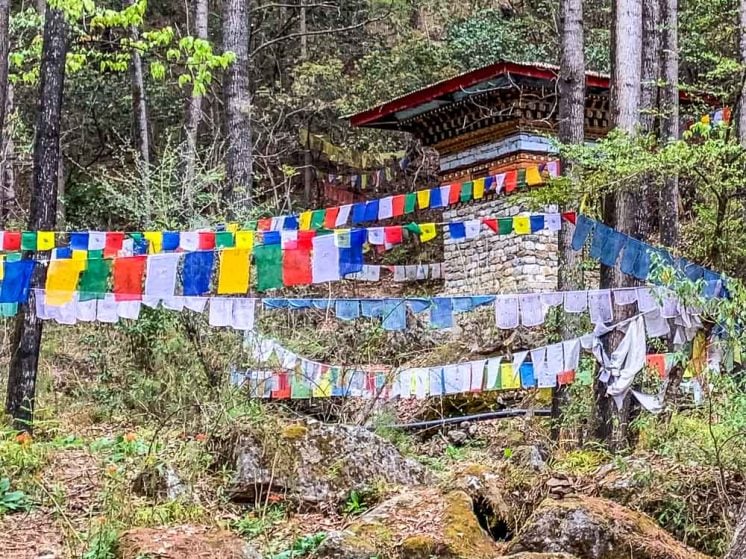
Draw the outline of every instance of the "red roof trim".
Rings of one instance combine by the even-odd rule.
[[[431,85],[419,90],[405,95],[368,110],[350,116],[350,124],[359,127],[368,125],[394,113],[423,104],[437,98],[472,86],[499,75],[508,74],[551,81],[558,77],[558,68],[544,65],[540,66],[507,62],[500,62],[453,77]],[[609,78],[596,74],[586,74],[586,84],[590,87],[608,88],[610,84]]]

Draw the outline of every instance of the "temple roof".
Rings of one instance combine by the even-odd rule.
[[[354,126],[398,130],[406,130],[407,126],[402,126],[403,122],[433,110],[443,108],[460,102],[469,97],[500,88],[508,88],[523,85],[530,87],[546,87],[553,84],[559,74],[559,67],[541,63],[518,63],[502,61],[451,77],[398,97],[377,106],[349,116],[350,123]],[[586,72],[586,85],[589,89],[608,90],[610,81],[609,76],[594,72]]]

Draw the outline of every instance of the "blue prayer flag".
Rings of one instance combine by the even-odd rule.
[[[352,208],[351,223],[354,225],[356,225],[364,222],[366,217],[366,204],[361,202],[353,204]]]
[[[4,269],[4,274],[2,282],[0,286],[0,303],[25,303],[28,298],[32,276],[36,265],[36,261],[31,259],[26,259],[11,262],[7,260],[3,263]]]
[[[431,189],[430,190],[430,208],[440,208],[445,206],[442,200],[441,195],[440,187],[436,187]]]
[[[583,215],[578,215],[576,220],[575,231],[573,237],[571,246],[574,251],[578,251],[582,249],[589,235],[595,226],[595,222]]]
[[[185,296],[202,296],[210,292],[210,284],[213,272],[214,260],[214,253],[211,251],[196,251],[186,253],[184,257],[183,278],[183,292]]]
[[[178,249],[180,242],[180,232],[173,232],[167,231],[163,233],[162,242],[162,249],[165,251],[170,251]]]
[[[431,325],[435,328],[440,329],[444,329],[453,327],[453,299],[448,297],[439,298],[433,298],[433,305],[430,312],[431,320]]]
[[[530,220],[530,225],[532,233],[543,230],[545,226],[545,218],[543,214],[539,214],[537,215],[531,215]]]
[[[466,234],[465,233],[465,224],[462,222],[449,223],[448,227],[451,237],[455,240],[465,239]]]
[[[89,232],[72,232],[70,235],[70,247],[74,250],[88,250],[89,240]]]

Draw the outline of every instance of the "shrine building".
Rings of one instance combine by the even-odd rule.
[[[516,169],[522,169],[557,160],[557,151],[553,142],[558,126],[558,67],[542,64],[526,64],[499,62],[430,85],[349,117],[352,126],[382,129],[413,134],[422,144],[436,150],[440,156],[440,180],[442,184],[468,181]],[[502,237],[483,235],[473,240],[454,242],[446,231],[444,239],[444,291],[450,294],[540,290],[555,289],[557,282],[557,233],[542,231],[533,234]],[[493,194],[481,200],[450,207],[443,211],[443,221],[512,216],[528,210],[525,194],[509,195]],[[605,135],[609,128],[609,77],[596,73],[586,73],[585,136],[591,141]]]

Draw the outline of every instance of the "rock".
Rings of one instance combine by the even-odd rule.
[[[608,500],[585,496],[581,497],[568,497],[562,500],[546,499],[531,516],[509,546],[509,552],[563,552],[572,554],[581,559],[627,559],[631,557],[638,559],[704,559],[705,556],[679,542],[657,525],[651,518]]]
[[[446,436],[450,442],[456,445],[463,445],[468,439],[468,434],[461,430],[449,430]]]
[[[148,497],[157,500],[175,500],[183,496],[188,493],[188,489],[184,484],[174,469],[171,466],[167,465],[163,468],[156,466],[148,466],[139,473],[133,482],[133,490],[136,494]]]
[[[340,504],[352,490],[360,490],[378,483],[389,485],[419,485],[429,480],[428,476],[423,466],[412,460],[404,458],[393,445],[362,427],[341,425],[332,425],[309,421],[284,427],[278,435],[276,430],[264,437],[244,436],[236,448],[236,473],[231,492],[232,497],[237,500],[253,502],[270,492],[282,493],[307,505]]]
[[[527,552],[502,557],[501,559],[576,559],[578,557],[564,553],[538,553]]]
[[[212,559],[218,557],[222,559],[261,559],[261,555],[249,545],[231,532],[205,527],[186,525],[159,529],[147,528],[138,528],[127,531],[120,537],[118,549],[118,559],[137,559],[143,557],[156,557],[160,559]]]
[[[428,487],[407,490],[371,510],[353,522],[347,530],[327,539],[316,552],[314,557],[318,559],[368,559],[372,557],[385,557],[393,559],[496,559],[502,556],[499,547],[481,527],[473,511],[472,501],[466,493],[457,490],[443,493],[437,488]]]
[[[510,460],[517,464],[537,472],[544,471],[547,466],[544,455],[537,445],[525,445],[513,449]]]

